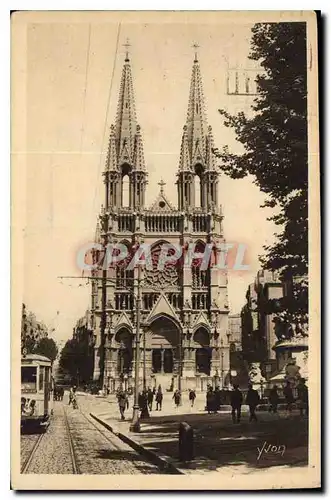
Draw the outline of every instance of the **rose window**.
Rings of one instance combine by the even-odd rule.
[[[177,262],[173,260],[174,261],[168,261],[163,264],[161,263],[162,257],[160,258],[162,245],[161,244],[151,249],[151,264],[148,266],[146,266],[145,273],[146,284],[154,288],[166,288],[176,286],[178,283],[178,275]],[[170,247],[167,253],[167,256],[174,255],[175,253],[175,249]]]

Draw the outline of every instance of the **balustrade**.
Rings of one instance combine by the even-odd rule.
[[[167,293],[166,295],[170,303],[174,308],[175,309],[181,309],[182,305],[182,294],[180,293]]]
[[[134,300],[132,295],[128,292],[117,292],[119,293],[115,293],[115,309],[124,310],[133,310],[134,308]]]
[[[135,222],[134,215],[132,214],[120,214],[118,218],[118,228],[119,232],[134,232]]]
[[[207,310],[208,308],[208,293],[206,292],[194,292],[192,295],[192,309],[195,310]]]
[[[158,299],[159,298],[159,294],[157,293],[143,293],[143,309],[146,310],[151,310]]]
[[[145,215],[145,226],[146,232],[165,233],[180,232],[180,215],[167,215],[161,214],[159,215]]]
[[[209,219],[208,215],[202,214],[194,214],[192,218],[192,226],[193,232],[203,233],[204,232],[208,232],[209,228]]]

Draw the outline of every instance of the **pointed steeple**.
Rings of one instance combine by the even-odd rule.
[[[130,61],[127,49],[122,73],[119,94],[115,124],[111,126],[104,180],[106,186],[105,193],[105,205],[107,209],[113,207],[120,208],[123,204],[123,192],[127,181],[129,181],[129,207],[133,209],[144,206],[145,192],[145,187],[147,183],[147,174],[145,164],[142,137],[140,127],[137,123],[133,85]],[[127,42],[124,46],[128,49],[129,45]]]
[[[189,148],[187,131],[187,127],[188,126],[184,125],[183,130],[183,134],[182,139],[180,156],[179,165],[179,171],[185,172],[186,171],[191,171],[191,164],[190,159]]]
[[[136,172],[141,171],[145,172],[146,170],[144,157],[143,144],[141,132],[141,129],[139,125],[137,125],[136,130],[135,140],[134,153],[133,167]]]
[[[217,200],[217,182],[218,174],[215,163],[215,156],[213,152],[214,145],[212,131],[211,127],[207,123],[200,66],[197,54],[197,44],[193,45],[195,53],[191,77],[188,107],[186,122],[183,133],[177,177],[178,195],[178,205],[181,210],[188,208],[189,210],[195,206],[206,208],[211,204],[215,204]],[[200,186],[200,195],[196,197],[196,177],[198,177]]]
[[[187,125],[187,132],[190,156],[193,163],[202,161],[206,145],[207,125],[206,115],[200,66],[196,52],[192,70],[190,88],[186,125]]]
[[[206,165],[208,170],[215,170],[216,166],[215,158],[215,154],[213,153],[214,145],[214,140],[212,132],[212,127],[208,125],[207,147],[206,148]]]
[[[130,62],[128,52],[127,52],[122,72],[116,118],[115,127],[117,143],[117,151],[119,159],[131,164],[133,160],[134,138],[136,130],[137,124],[135,104],[132,75]]]
[[[115,129],[114,125],[111,125],[109,141],[108,148],[106,164],[106,170],[111,171],[116,171],[117,169],[117,165],[116,144],[116,140]]]

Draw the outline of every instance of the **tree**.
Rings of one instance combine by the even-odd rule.
[[[59,368],[62,373],[69,375],[76,384],[81,383],[88,383],[93,375],[93,352],[87,338],[77,341],[75,337],[67,341],[61,352],[59,363]]]
[[[233,115],[222,109],[218,111],[224,118],[225,126],[233,128],[237,139],[244,147],[243,154],[233,154],[226,145],[222,151],[215,150],[215,154],[222,159],[222,171],[236,180],[252,174],[255,184],[268,196],[263,206],[276,209],[273,215],[267,219],[273,221],[279,229],[274,244],[264,247],[265,255],[260,258],[263,267],[277,272],[284,281],[292,282],[294,277],[307,275],[308,269],[308,170],[307,137],[306,24],[298,22],[292,23],[258,23],[252,28],[251,51],[249,58],[258,61],[263,69],[257,78],[258,94],[252,107],[253,115],[248,118],[243,112]],[[293,295],[290,308],[287,299],[288,315],[284,321],[297,322],[307,319],[308,305],[308,296],[302,300],[302,294],[306,293],[306,287]],[[307,309],[302,310],[303,304],[307,304]]]
[[[58,353],[58,349],[56,344],[54,340],[46,337],[39,340],[35,346],[33,350],[33,353],[38,354],[40,354],[47,357],[48,358],[53,362],[56,358]]]

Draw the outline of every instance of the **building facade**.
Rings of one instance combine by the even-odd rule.
[[[177,387],[180,377],[181,387],[202,390],[213,380],[226,377],[229,371],[228,314],[227,271],[210,266],[205,270],[201,270],[199,256],[187,264],[180,260],[161,269],[158,264],[163,245],[181,249],[184,254],[191,248],[202,255],[208,244],[212,247],[212,258],[217,264],[220,250],[215,246],[225,242],[222,224],[223,217],[218,198],[218,171],[215,161],[212,128],[207,124],[199,60],[195,54],[190,84],[187,117],[183,128],[177,175],[178,204],[174,206],[168,201],[163,182],[152,206],[146,206],[145,200],[148,172],[144,159],[144,146],[141,129],[137,120],[130,59],[127,53],[123,68],[115,123],[111,126],[106,167],[103,173],[105,200],[97,228],[96,242],[105,245],[125,244],[129,257],[104,271],[103,279],[92,280],[92,309],[95,344],[94,381],[100,379],[114,391],[121,382],[132,386],[135,369],[135,349],[137,318],[138,268],[127,269],[132,253],[143,246],[150,249],[150,265],[142,266],[141,274],[140,362],[139,373],[141,384],[144,379],[147,386],[163,385],[164,390]],[[94,276],[100,276],[100,271],[94,270]]]

